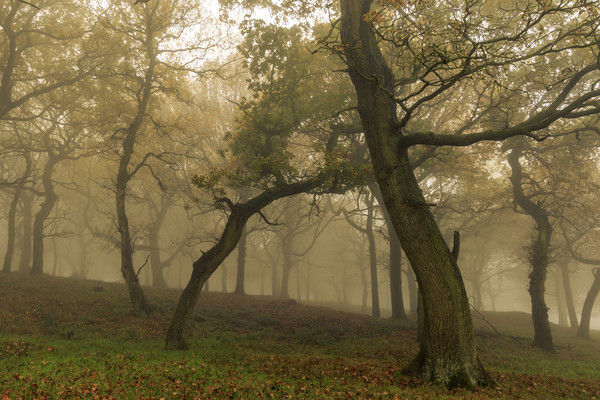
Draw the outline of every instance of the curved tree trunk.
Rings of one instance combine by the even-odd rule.
[[[545,284],[549,262],[548,258],[552,229],[546,211],[524,194],[522,187],[522,168],[519,160],[522,153],[522,148],[519,142],[508,155],[508,162],[512,171],[510,179],[513,188],[514,200],[535,222],[537,235],[533,243],[529,258],[532,269],[530,275],[529,292],[532,304],[532,317],[534,329],[534,337],[533,346],[549,352],[555,352],[550,328],[548,314],[548,308],[545,302]]]
[[[328,179],[326,175],[321,175],[302,181],[283,185],[267,190],[244,203],[235,205],[228,199],[222,199],[228,204],[231,211],[222,234],[218,242],[193,263],[192,275],[179,300],[167,332],[165,346],[167,350],[186,349],[187,345],[183,337],[186,323],[194,309],[203,286],[224,260],[237,246],[246,223],[250,217],[274,201],[278,199],[308,191],[319,186]],[[331,141],[326,148],[330,149],[335,145],[335,141]]]
[[[405,252],[415,271],[422,295],[424,308],[424,331],[418,356],[405,372],[452,387],[472,387],[490,383],[491,379],[481,364],[476,350],[474,333],[467,295],[460,272],[427,204],[411,168],[407,148],[402,146],[394,98],[394,78],[379,49],[373,28],[362,16],[369,12],[372,0],[341,0],[341,32],[349,73],[357,93],[358,108],[371,156],[375,176],[381,190],[384,202]]]
[[[247,232],[247,228],[244,226],[239,242],[237,246],[238,251],[237,264],[237,268],[236,287],[233,293],[240,294],[245,294],[245,279],[246,257],[246,250]]]
[[[577,334],[580,338],[589,339],[589,334],[591,315],[594,304],[600,292],[600,268],[594,268],[592,272],[594,276],[594,280],[587,294],[583,307],[581,317],[581,322]]]
[[[54,187],[52,179],[52,175],[55,167],[59,160],[54,156],[50,154],[42,175],[42,183],[44,190],[44,200],[38,213],[36,214],[33,225],[33,238],[32,265],[31,274],[43,274],[44,250],[44,225],[52,210],[58,198],[54,191]]]

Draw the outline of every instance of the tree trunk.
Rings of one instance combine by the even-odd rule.
[[[407,148],[402,145],[399,135],[396,104],[393,98],[394,88],[394,78],[379,49],[373,27],[362,16],[369,12],[372,0],[341,0],[341,31],[349,74],[357,93],[358,108],[371,156],[375,176],[394,227],[407,256],[414,268],[422,295],[424,308],[424,331],[418,356],[405,371],[429,381],[439,382],[450,387],[473,387],[490,383],[491,379],[479,360],[475,345],[475,339],[467,294],[457,264],[450,251],[421,192],[410,165]]]
[[[375,196],[380,207],[388,230],[389,242],[389,268],[390,288],[392,315],[392,319],[406,320],[407,316],[404,306],[402,286],[402,249],[401,244],[395,231],[392,222],[386,209],[383,205],[383,200],[380,189],[374,184],[370,184],[369,187],[371,191]]]
[[[120,245],[121,263],[121,272],[127,286],[134,312],[137,317],[145,318],[149,317],[151,310],[140,285],[139,280],[134,268],[133,261],[133,248],[126,209],[126,199],[128,183],[131,177],[128,171],[128,167],[133,151],[133,147],[135,140],[135,132],[130,129],[126,137],[123,142],[123,152],[121,156],[119,166],[116,184],[116,208],[118,229],[121,239]]]
[[[581,322],[577,334],[578,336],[585,339],[589,339],[589,334],[591,315],[594,304],[600,292],[600,268],[594,268],[592,272],[594,276],[594,280],[586,296],[582,310],[581,318]]]
[[[239,242],[237,246],[238,251],[237,264],[237,270],[236,285],[234,293],[239,294],[245,294],[245,279],[246,257],[246,250],[247,232],[247,228],[244,226]]]
[[[577,318],[577,314],[575,308],[571,286],[570,279],[569,260],[568,258],[564,258],[558,261],[559,267],[561,271],[562,280],[566,304],[571,328],[575,330],[578,329],[579,325]]]
[[[368,286],[368,282],[366,276],[365,270],[362,264],[362,262],[359,262],[359,264],[357,264],[360,274],[362,286],[361,309],[362,314],[367,312],[368,291],[369,292]]]
[[[224,266],[221,266],[221,290],[223,293],[227,293],[227,269],[226,265],[222,265]]]
[[[44,225],[52,210],[58,198],[54,191],[52,176],[55,167],[59,160],[50,154],[42,175],[42,183],[44,190],[44,200],[38,213],[36,214],[33,225],[33,260],[31,274],[43,274],[44,250]]]
[[[569,327],[569,323],[567,319],[567,307],[565,301],[560,274],[556,273],[555,276],[555,289],[557,306],[558,316],[558,325],[562,327]]]
[[[150,227],[148,240],[149,242],[150,267],[153,287],[166,288],[167,284],[164,275],[164,270],[168,263],[165,263],[161,258],[161,252],[159,238],[161,228],[166,218],[169,207],[169,199],[163,194],[160,200],[160,208],[153,203],[152,206],[156,214],[155,218]]]
[[[293,265],[292,256],[291,251],[292,253],[291,244],[285,238],[282,244],[283,258],[283,267],[282,274],[281,285],[279,293],[279,297],[285,299],[289,299],[289,282],[290,272]]]
[[[15,192],[10,206],[8,215],[7,238],[6,251],[3,264],[3,272],[8,273],[11,271],[11,267],[13,258],[14,250],[14,246],[16,235],[16,216],[18,204],[20,199],[23,188],[23,184],[19,183],[15,189]]]
[[[376,318],[380,318],[379,292],[378,291],[377,257],[374,232],[373,231],[374,205],[374,196],[372,193],[367,196],[366,203],[368,209],[367,212],[367,220],[365,232],[368,240],[369,262],[370,270],[371,290],[372,312],[372,316]]]
[[[533,346],[549,352],[555,352],[549,323],[548,310],[544,297],[547,272],[549,262],[548,258],[552,229],[546,211],[524,194],[522,187],[522,168],[519,160],[522,153],[521,141],[508,154],[508,162],[512,171],[510,179],[512,185],[515,202],[535,221],[537,234],[530,252],[529,260],[532,267],[530,275],[529,292],[532,304],[532,317],[534,329],[534,337]]]
[[[23,208],[23,223],[22,241],[21,256],[19,266],[19,271],[24,272],[28,272],[30,269],[30,263],[32,255],[32,219],[33,199],[33,195],[28,192],[24,192],[22,196]]]
[[[277,264],[274,263],[272,266],[272,296],[277,297],[281,296],[280,295],[279,290],[280,292],[280,282],[278,273],[277,268]]]
[[[183,336],[186,323],[196,304],[202,288],[216,269],[220,266],[223,261],[235,248],[239,241],[246,223],[249,218],[266,206],[278,199],[308,191],[323,184],[328,178],[325,174],[313,178],[269,189],[244,203],[235,205],[227,198],[227,202],[231,211],[222,234],[218,242],[193,263],[192,275],[179,300],[167,332],[166,341],[166,349],[171,350],[188,348]],[[333,142],[328,144],[328,149],[334,146]]]
[[[409,309],[411,314],[415,315],[417,314],[418,300],[418,289],[416,277],[414,271],[409,261],[406,270],[407,278],[407,282],[409,302]]]

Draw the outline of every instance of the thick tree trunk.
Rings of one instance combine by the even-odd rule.
[[[594,268],[592,272],[594,276],[594,280],[588,292],[582,309],[581,320],[577,334],[580,338],[589,339],[589,335],[591,315],[594,304],[600,292],[600,268]]]
[[[237,268],[236,287],[233,293],[240,294],[245,294],[245,280],[246,258],[246,250],[247,232],[247,228],[244,226],[239,242],[237,246],[238,251],[237,264]]]
[[[19,266],[19,272],[28,272],[30,269],[30,263],[32,255],[32,223],[33,195],[28,192],[24,192],[22,196],[23,218],[22,226],[23,225],[22,239],[21,254]]]
[[[349,73],[357,93],[358,108],[371,156],[375,176],[394,227],[407,256],[414,268],[422,295],[424,308],[424,331],[418,356],[405,371],[429,381],[439,382],[450,387],[471,387],[490,383],[490,377],[480,363],[475,346],[475,339],[467,294],[457,265],[427,205],[411,168],[407,150],[402,144],[399,135],[396,104],[393,98],[394,88],[394,78],[379,49],[373,27],[362,17],[370,10],[371,0],[341,0],[341,32]]]
[[[412,266],[409,261],[406,271],[407,277],[407,282],[409,302],[409,309],[411,314],[415,315],[417,314],[418,300],[418,289],[416,277]]]
[[[577,314],[575,308],[571,286],[570,277],[569,262],[569,258],[564,258],[558,261],[559,267],[561,271],[562,280],[566,304],[571,328],[574,329],[578,329],[579,325],[577,318]]]
[[[548,308],[545,302],[545,284],[549,262],[548,258],[552,229],[546,211],[524,194],[522,187],[522,180],[523,174],[521,165],[519,160],[522,152],[520,141],[511,151],[508,156],[508,162],[513,173],[510,178],[515,202],[535,221],[537,234],[530,252],[529,260],[532,267],[530,275],[529,292],[532,304],[532,317],[534,329],[534,337],[533,346],[549,352],[555,352],[550,328],[548,314]]]

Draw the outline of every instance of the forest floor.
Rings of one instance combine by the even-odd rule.
[[[400,371],[417,353],[415,321],[400,322],[305,305],[269,297],[211,293],[203,293],[188,329],[189,351],[169,352],[163,351],[163,338],[180,291],[172,289],[144,289],[156,312],[148,320],[133,318],[126,288],[121,284],[16,274],[0,274],[0,399],[69,399],[73,398],[158,399],[258,399],[263,398],[286,399],[600,399],[600,333],[595,331],[589,341],[579,339],[568,329],[552,326],[557,354],[547,354],[531,347],[532,330],[530,316],[523,313],[484,313],[485,317],[501,334],[497,333],[479,317],[474,317],[481,360],[496,381],[496,386],[476,391],[448,390],[403,376]]]

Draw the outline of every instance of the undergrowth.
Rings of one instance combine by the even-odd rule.
[[[167,352],[163,350],[163,336],[179,292],[174,290],[145,289],[156,310],[150,319],[140,320],[131,315],[126,289],[122,285],[56,278],[12,274],[0,276],[0,399],[43,399],[100,398],[129,399],[258,399],[262,398],[333,399],[600,399],[600,347],[597,335],[590,342],[575,338],[571,331],[552,327],[558,349],[557,354],[546,354],[530,346],[531,329],[529,316],[518,313],[486,313],[486,317],[503,335],[498,335],[485,323],[475,320],[481,359],[496,381],[497,386],[472,392],[460,390],[451,391],[403,376],[400,371],[416,354],[418,348],[414,321],[402,322],[383,320],[265,297],[203,293],[187,333],[191,346],[186,352]],[[102,285],[102,292],[93,290]]]

